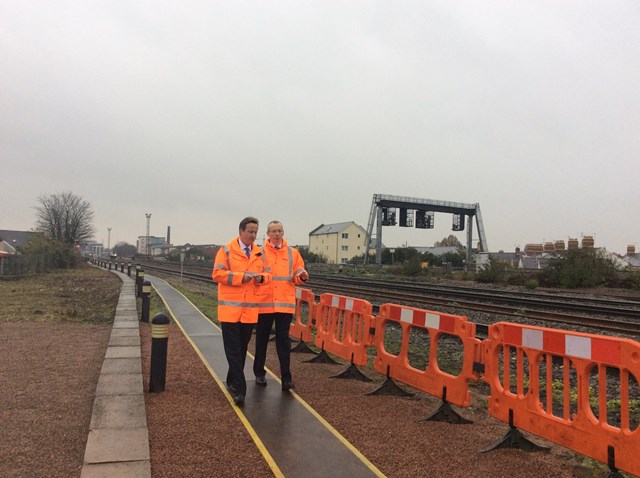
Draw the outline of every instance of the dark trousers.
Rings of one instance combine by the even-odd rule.
[[[291,381],[290,363],[291,341],[289,335],[290,326],[293,314],[289,313],[268,313],[266,314],[260,314],[256,329],[256,346],[254,364],[254,374],[257,376],[264,376],[266,372],[264,368],[268,343],[274,321],[276,333],[275,336],[276,345],[276,349],[280,364],[280,374],[283,381]]]
[[[226,381],[227,385],[232,391],[244,396],[246,395],[246,382],[244,374],[244,369],[248,346],[255,324],[221,322],[221,326],[224,348],[229,367]]]

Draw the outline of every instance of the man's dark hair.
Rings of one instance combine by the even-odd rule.
[[[240,222],[239,227],[239,229],[244,231],[245,230],[247,225],[251,223],[256,223],[254,224],[259,225],[259,222],[257,218],[249,216],[250,217],[246,217]]]

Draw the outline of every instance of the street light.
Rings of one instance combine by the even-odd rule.
[[[110,252],[110,235],[112,228],[110,227],[108,227],[108,248],[107,248]]]
[[[150,223],[151,213],[146,213],[145,215],[147,220],[146,237],[146,241],[147,255],[149,259],[151,255],[150,250],[151,252],[150,243]]]

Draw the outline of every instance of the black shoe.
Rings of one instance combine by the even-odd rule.
[[[286,381],[283,381],[282,384],[282,391],[288,391],[295,388],[293,382],[290,380]]]
[[[257,385],[265,387],[267,386],[267,381],[265,376],[256,376],[255,380]]]
[[[244,402],[245,396],[241,394],[234,394],[233,397],[234,403],[238,406],[242,406]]]

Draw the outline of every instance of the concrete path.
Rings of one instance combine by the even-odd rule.
[[[115,477],[122,478],[151,478],[149,445],[143,387],[139,327],[139,321],[136,308],[134,281],[125,274],[115,271],[111,271],[119,276],[123,282],[111,335],[97,387],[90,427],[81,474],[81,478]]]

